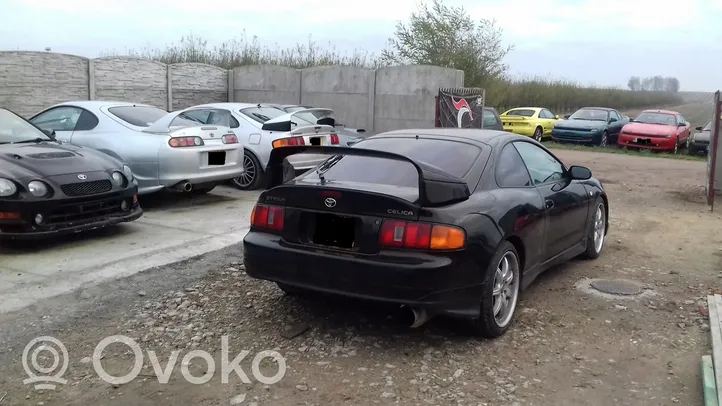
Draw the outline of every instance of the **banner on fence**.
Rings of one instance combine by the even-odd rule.
[[[436,112],[435,127],[476,128],[483,128],[483,111],[485,99],[485,90],[480,88],[440,88],[436,101]]]

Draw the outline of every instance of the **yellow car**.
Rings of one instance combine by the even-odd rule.
[[[519,107],[507,111],[500,115],[503,127],[505,131],[512,132],[521,135],[531,137],[540,142],[545,137],[551,137],[551,132],[557,120],[559,120],[559,116],[554,114],[549,109],[534,107]]]

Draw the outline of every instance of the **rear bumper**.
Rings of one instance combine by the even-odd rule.
[[[516,134],[530,137],[533,136],[536,127],[526,126],[527,127],[515,126],[510,126],[507,125],[503,126],[504,131],[514,133]]]
[[[14,240],[43,238],[76,233],[110,226],[125,222],[130,222],[142,217],[143,211],[138,203],[133,204],[125,212],[119,209],[120,202],[124,200],[131,203],[136,190],[132,188],[120,193],[106,194],[95,198],[51,200],[44,202],[25,203],[20,201],[3,206],[3,211],[20,213],[22,217],[18,220],[8,220],[0,221],[0,240]],[[33,222],[36,214],[42,214],[47,221],[38,225]],[[89,213],[84,216],[81,207],[88,207]],[[70,206],[73,210],[69,210]]]
[[[658,150],[673,150],[675,145],[676,140],[672,138],[649,137],[638,135],[629,135],[623,134],[619,136],[618,143],[621,146],[631,148]],[[639,140],[649,140],[649,143],[640,143]],[[634,138],[638,140],[638,142],[634,142]]]
[[[224,181],[238,177],[244,173],[243,160],[243,146],[231,144],[229,145],[208,145],[198,150],[176,151],[180,149],[168,149],[171,151],[164,151],[160,158],[158,184],[163,187],[171,187],[186,180],[192,184],[201,184]],[[217,154],[224,153],[223,165],[210,165],[214,159],[211,154]]]
[[[710,144],[709,142],[693,142],[695,141],[691,142],[689,147],[690,151],[692,151],[696,153],[707,153],[709,152]]]
[[[289,245],[276,235],[258,232],[251,230],[243,240],[244,264],[248,275],[255,278],[281,283],[310,290],[367,300],[424,308],[433,313],[463,318],[475,318],[479,317],[481,290],[481,273],[475,263],[465,259],[466,255],[461,251],[446,256],[415,252],[389,252],[361,258],[345,256],[328,251]]]

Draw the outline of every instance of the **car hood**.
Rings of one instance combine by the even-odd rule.
[[[98,171],[106,171],[122,168],[122,163],[110,156],[94,150],[66,144],[57,144],[50,141],[37,144],[12,144],[0,145],[0,177],[13,179],[34,178],[46,178],[52,176],[79,173],[86,173]]]
[[[586,120],[578,120],[560,120],[555,123],[555,127],[563,129],[575,129],[588,130],[600,128],[604,127],[607,124],[602,121]]]
[[[696,133],[694,136],[694,140],[703,141],[710,141],[711,131],[703,131]]]
[[[655,136],[665,136],[670,134],[674,132],[674,127],[670,126],[654,124],[633,122],[628,124],[623,127],[623,131],[626,132],[638,134],[643,134]]]

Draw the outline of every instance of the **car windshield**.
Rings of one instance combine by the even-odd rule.
[[[301,120],[310,124],[317,124],[318,120],[329,117],[333,117],[333,112],[317,111],[311,112],[305,112],[294,114],[293,119],[297,118]]]
[[[39,139],[51,141],[51,139],[42,131],[19,116],[6,109],[0,109],[0,144],[4,144],[28,141]]]
[[[250,107],[248,108],[244,108],[239,110],[240,113],[252,119],[253,120],[262,124],[274,118],[284,115],[289,114],[283,110],[273,107]]]
[[[113,115],[125,122],[134,126],[141,127],[148,127],[152,124],[168,114],[168,112],[160,108],[148,106],[119,106],[108,108],[108,111]]]
[[[636,117],[634,121],[638,123],[653,124],[672,126],[676,125],[675,116],[670,114],[662,113],[650,113],[644,112]]]
[[[608,111],[599,109],[580,109],[570,116],[569,120],[580,120],[603,121],[607,122],[608,115]]]
[[[703,127],[703,131],[711,131],[711,125],[712,121],[710,121]]]
[[[531,117],[533,116],[535,112],[534,110],[526,109],[518,109],[516,110],[512,110],[510,111],[505,115],[510,116],[514,116]]]
[[[439,168],[446,172],[461,178],[465,177],[480,154],[482,149],[470,144],[453,141],[430,139],[396,138],[365,139],[354,146],[366,149],[371,149],[401,154],[414,160],[423,162]],[[403,187],[418,187],[418,175],[416,170],[410,163],[386,159],[355,156],[344,156],[329,167],[323,174],[324,178],[329,181],[345,181],[362,183],[381,184]],[[301,178],[317,180],[318,176],[317,171],[309,171]]]

